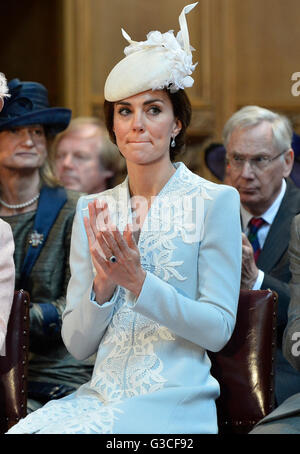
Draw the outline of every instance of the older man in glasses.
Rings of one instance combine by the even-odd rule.
[[[278,314],[278,349],[275,386],[277,403],[281,403],[285,399],[296,392],[300,392],[300,384],[299,375],[289,364],[282,355],[282,335],[287,322],[287,312],[290,299],[289,284],[291,276],[289,268],[288,247],[291,223],[294,216],[300,212],[300,191],[288,177],[292,169],[294,158],[294,154],[291,147],[292,135],[292,128],[289,121],[286,117],[257,106],[246,106],[235,113],[227,122],[224,128],[223,136],[230,179],[230,183],[239,191],[241,203],[241,219],[243,231],[243,249],[241,287],[251,289],[271,289],[276,291],[279,297]]]

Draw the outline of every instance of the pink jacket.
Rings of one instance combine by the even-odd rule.
[[[7,330],[7,325],[12,304],[15,284],[15,268],[13,256],[14,250],[14,242],[11,228],[7,223],[0,219],[0,356],[5,356],[5,338]]]

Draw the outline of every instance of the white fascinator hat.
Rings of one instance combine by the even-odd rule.
[[[188,5],[184,7],[179,17],[180,30],[175,38],[173,29],[163,34],[158,31],[151,31],[147,36],[147,40],[139,42],[133,41],[127,33],[122,29],[122,34],[129,44],[124,50],[126,57],[121,60],[112,70],[108,76],[105,85],[104,92],[104,96],[107,101],[114,102],[151,89],[154,90],[167,88],[172,93],[193,85],[194,81],[191,76],[196,66],[192,61],[192,48],[189,41],[189,34],[186,19],[186,15],[196,6],[198,2]]]
[[[8,97],[10,97],[10,93],[9,95],[8,90],[7,82],[6,78],[3,73],[0,72],[0,111],[2,110],[4,103],[4,102],[3,98]]]
[[[0,96],[1,98],[8,97],[10,96],[8,92],[8,89],[7,82],[6,78],[3,73],[0,72]]]

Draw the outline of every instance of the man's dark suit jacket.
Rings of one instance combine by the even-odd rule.
[[[288,309],[290,298],[289,282],[291,278],[291,273],[289,267],[289,259],[288,250],[292,220],[300,211],[300,189],[289,179],[287,179],[287,186],[285,194],[275,218],[271,226],[260,255],[257,262],[257,266],[265,273],[261,289],[271,289],[276,291],[278,295],[277,336],[278,347],[277,352],[276,380],[275,384],[277,403],[281,403],[283,400],[296,392],[300,392],[300,386],[299,373],[294,370],[282,355],[282,339],[284,330],[287,324],[288,316]]]
[[[262,270],[265,274],[261,289],[270,289],[275,290],[278,294],[279,299],[277,327],[278,331],[278,336],[281,342],[283,332],[287,322],[288,307],[290,299],[289,282],[291,278],[291,273],[289,269],[289,264],[288,249],[290,237],[291,224],[293,219],[300,211],[300,191],[290,179],[288,179],[286,191],[276,216],[271,226],[260,255],[257,262],[257,267]]]
[[[286,358],[289,362],[298,372],[298,379],[300,383],[300,356],[295,354],[294,349],[298,351],[299,347],[298,336],[295,340],[294,334],[300,332],[300,252],[300,215],[297,215],[292,223],[291,233],[291,237],[289,245],[289,252],[291,268],[293,274],[290,287],[291,293],[291,299],[288,314],[288,323],[284,332],[283,345],[283,351]],[[257,434],[300,434],[300,392],[293,395],[272,412],[263,419],[250,433]]]

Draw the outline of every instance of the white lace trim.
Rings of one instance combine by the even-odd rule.
[[[105,404],[119,402],[123,399],[150,393],[162,388],[166,380],[162,375],[163,367],[163,363],[154,351],[154,344],[160,340],[170,341],[175,339],[172,333],[166,328],[139,314],[135,313],[124,302],[121,306],[115,313],[102,342],[102,346],[99,351],[91,381],[91,388],[98,393]],[[102,356],[102,349],[106,349],[107,346],[110,350],[108,354]]]
[[[47,434],[112,434],[114,422],[122,411],[112,405],[107,406],[98,401],[96,397],[86,397],[80,396],[51,401],[42,408],[30,414],[9,430],[8,434],[32,433]]]

